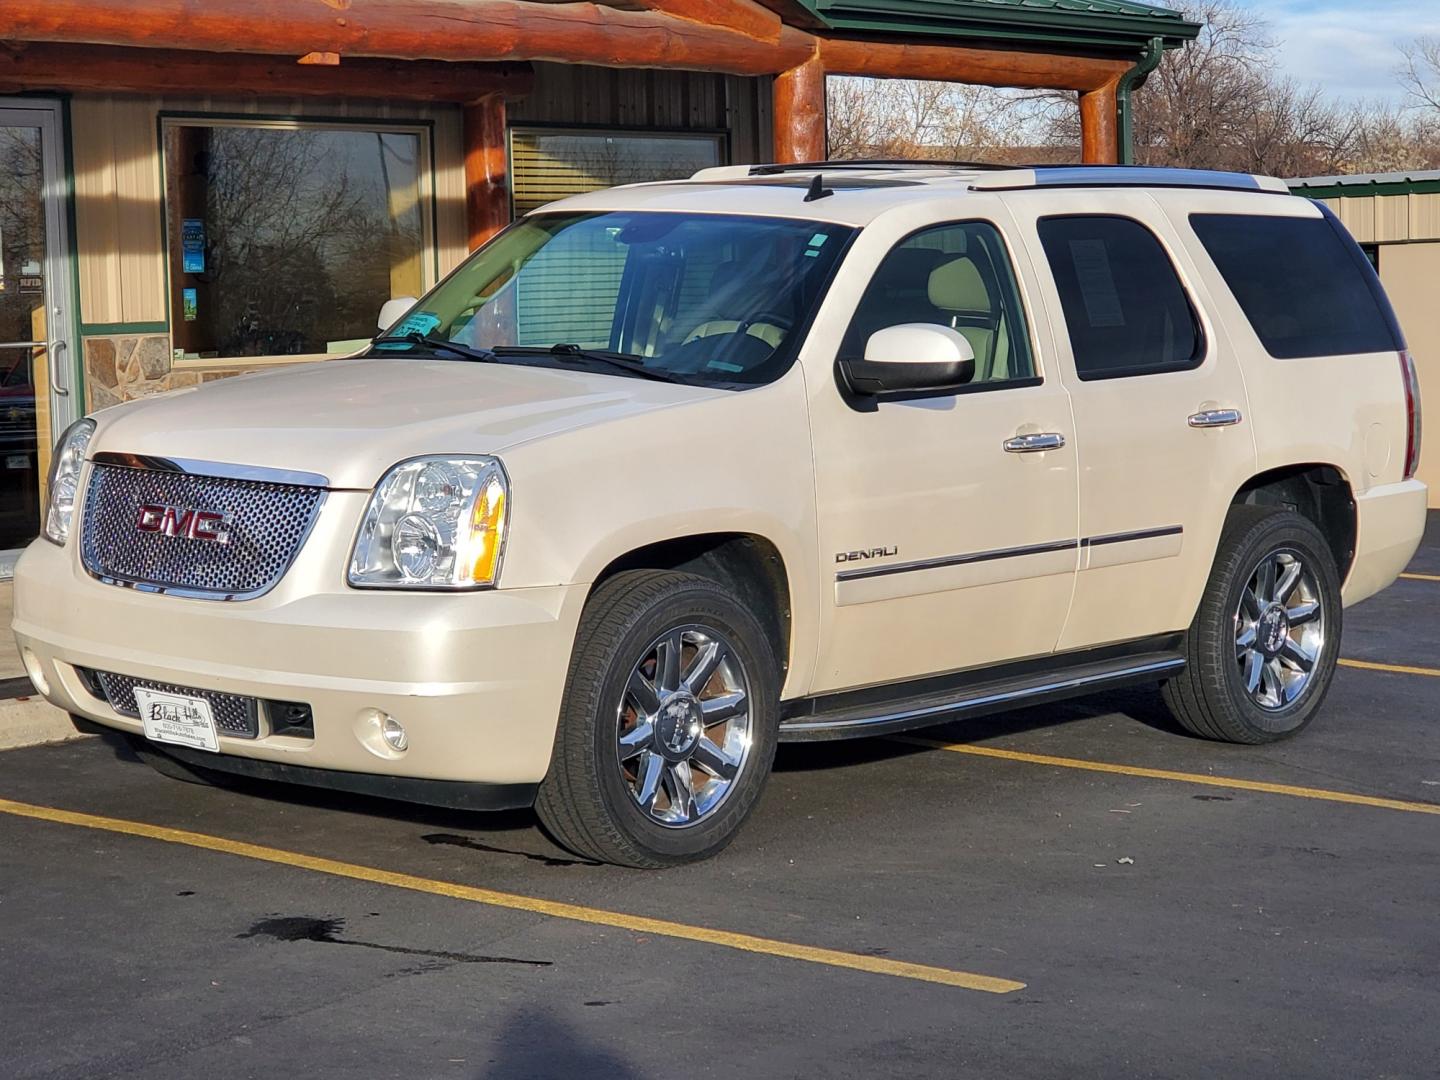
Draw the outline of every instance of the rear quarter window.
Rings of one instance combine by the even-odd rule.
[[[1392,351],[1402,348],[1391,311],[1372,269],[1357,246],[1328,219],[1244,215],[1195,214],[1190,217],[1191,226],[1239,304],[1267,353],[1278,359],[1333,356]]]

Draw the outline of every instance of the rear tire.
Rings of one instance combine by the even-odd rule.
[[[1161,689],[1172,715],[1189,732],[1205,738],[1243,744],[1261,744],[1293,736],[1311,722],[1329,690],[1337,663],[1342,624],[1339,572],[1327,540],[1309,520],[1291,511],[1259,506],[1235,506],[1228,515],[1209,582],[1183,645],[1188,666]]]
[[[730,843],[757,802],[773,764],[778,730],[778,665],[760,623],[721,584],[695,575],[656,571],[628,571],[607,580],[595,589],[582,614],[557,730],[551,766],[537,796],[536,811],[552,837],[571,852],[600,861],[637,868],[663,868],[711,857]]]

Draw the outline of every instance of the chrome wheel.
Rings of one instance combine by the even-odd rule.
[[[1236,660],[1245,694],[1261,708],[1272,711],[1293,705],[1309,686],[1326,641],[1326,618],[1317,577],[1294,550],[1283,549],[1264,556],[1246,584],[1234,615]]]
[[[748,677],[736,651],[717,630],[694,625],[671,630],[651,644],[631,671],[617,714],[617,755],[623,781],[635,802],[655,823],[672,828],[682,828],[700,823],[726,800],[749,757],[753,735]]]

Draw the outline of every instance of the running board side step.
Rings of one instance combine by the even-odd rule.
[[[778,733],[782,743],[852,738],[895,733],[961,719],[1077,697],[1105,690],[1159,681],[1185,667],[1184,655],[1174,651],[1157,651],[1052,668],[1046,671],[973,682],[961,688],[834,709],[811,712],[782,721]]]

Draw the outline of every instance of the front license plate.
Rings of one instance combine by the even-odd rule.
[[[144,734],[149,740],[219,753],[217,730],[211,705],[207,700],[159,690],[136,687],[133,692],[143,724]]]
[[[6,468],[9,470],[26,470],[30,468],[30,459],[28,455],[23,454],[6,456]]]

